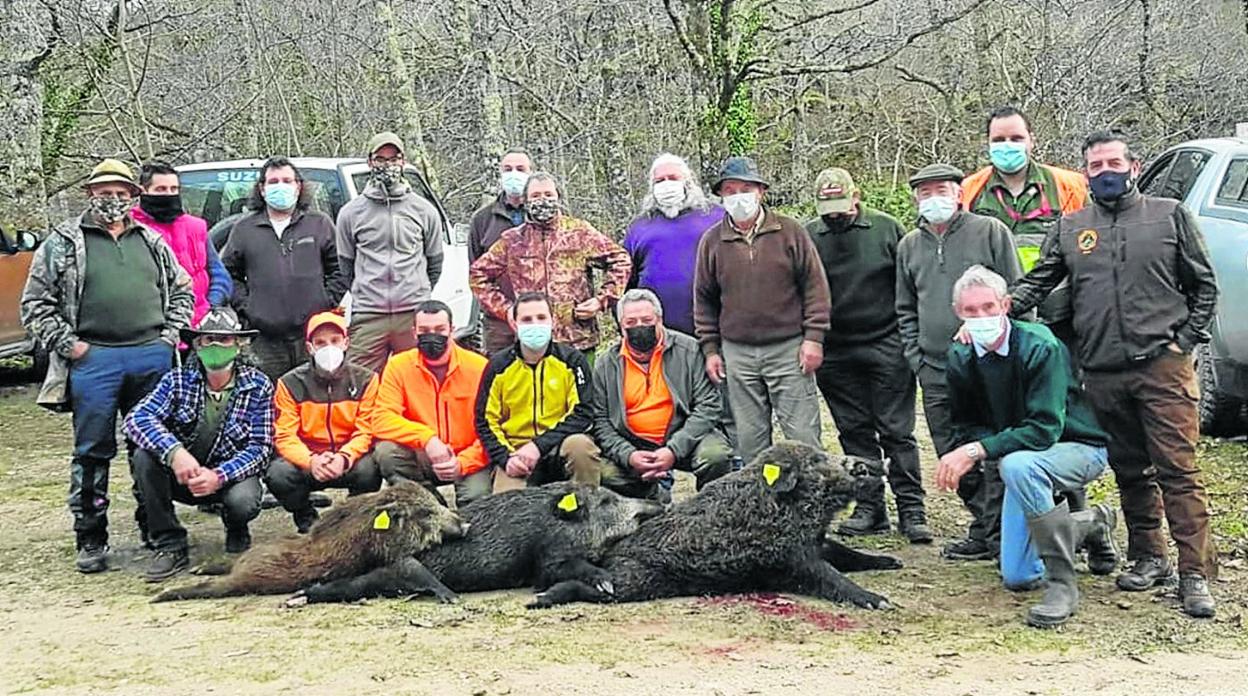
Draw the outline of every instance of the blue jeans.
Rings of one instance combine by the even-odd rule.
[[[1029,534],[1027,520],[1049,513],[1055,507],[1054,494],[1082,488],[1099,477],[1107,465],[1107,449],[1075,442],[1061,442],[1044,451],[1019,451],[1004,456],[1000,462],[1000,474],[1006,489],[1002,513],[1000,568],[1006,587],[1017,587],[1044,577],[1044,568]]]
[[[73,411],[74,446],[68,504],[74,519],[74,528],[80,540],[88,539],[101,543],[107,542],[107,525],[109,465],[117,453],[116,427],[118,413],[126,414],[151,390],[172,364],[174,347],[158,340],[143,345],[121,347],[91,346],[83,357],[71,365],[69,382]]]

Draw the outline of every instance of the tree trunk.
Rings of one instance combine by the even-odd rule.
[[[387,87],[395,97],[399,108],[398,133],[406,145],[406,159],[419,168],[432,188],[438,190],[435,171],[426,153],[426,147],[419,105],[400,43],[400,36],[391,0],[381,0],[377,5],[377,18],[384,31],[385,57],[388,64]]]
[[[0,103],[0,232],[9,233],[15,230],[41,230],[46,228],[45,185],[41,162],[42,91],[36,74],[38,66],[51,49],[51,38],[41,32],[52,24],[47,6],[37,0],[4,0],[0,5],[0,74],[4,95]]]

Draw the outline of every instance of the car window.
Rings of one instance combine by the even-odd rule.
[[[1228,166],[1217,191],[1216,198],[1216,203],[1223,205],[1229,205],[1243,207],[1248,207],[1248,158],[1238,158],[1232,160]]]
[[[180,181],[184,206],[187,212],[205,219],[210,227],[224,217],[243,211],[259,173],[258,169],[243,168],[188,171],[180,173]],[[305,180],[305,185],[311,193],[311,208],[325,213],[333,219],[346,200],[341,181],[336,170],[304,168],[300,170]]]
[[[1160,188],[1166,180],[1166,176],[1175,159],[1175,153],[1170,153],[1161,157],[1151,164],[1141,176],[1139,187],[1141,192],[1147,195],[1158,196]]]
[[[1175,154],[1171,164],[1163,177],[1158,177],[1155,187],[1154,182],[1150,182],[1150,188],[1155,190],[1144,190],[1152,195],[1184,201],[1203,169],[1211,157],[1210,153],[1198,150],[1183,150]]]

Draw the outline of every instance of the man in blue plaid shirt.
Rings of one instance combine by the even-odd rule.
[[[133,472],[146,506],[149,536],[156,552],[146,573],[147,581],[160,582],[188,567],[187,533],[178,521],[172,502],[191,504],[220,503],[228,553],[239,553],[250,547],[249,523],[259,514],[262,492],[260,476],[273,448],[273,384],[260,370],[239,361],[239,352],[256,332],[243,330],[236,314],[229,308],[213,308],[196,329],[183,332],[196,355],[186,366],[167,373],[148,396],[131,411],[124,424],[126,434],[137,444]]]

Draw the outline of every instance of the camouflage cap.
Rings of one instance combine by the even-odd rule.
[[[948,181],[960,184],[965,176],[964,172],[955,166],[944,163],[937,163],[925,166],[920,169],[910,178],[908,183],[912,189],[923,183],[931,182]]]
[[[403,142],[398,135],[392,132],[382,132],[373,136],[369,141],[367,147],[367,155],[371,157],[376,151],[387,145],[393,145],[401,154],[405,152],[405,148]]]
[[[846,170],[839,168],[828,168],[820,172],[816,178],[815,187],[816,212],[820,215],[833,215],[849,213],[854,207],[854,200],[858,190],[851,176]]]
[[[119,160],[110,158],[102,161],[93,168],[89,177],[83,187],[88,187],[99,184],[108,183],[120,183],[128,185],[135,193],[141,190],[136,181],[132,171],[127,165]]]

